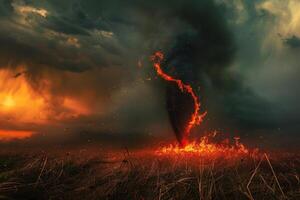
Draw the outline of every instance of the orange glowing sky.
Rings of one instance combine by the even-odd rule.
[[[18,121],[27,122],[41,122],[45,120],[43,113],[44,108],[45,110],[45,100],[41,97],[37,95],[27,82],[25,76],[20,76],[15,78],[12,71],[6,70],[2,69],[4,70],[0,70],[0,112],[1,116],[6,116],[14,119]]]
[[[26,70],[24,67],[20,67],[16,70],[4,69],[0,70],[0,120],[3,121],[8,120],[17,126],[21,123],[27,123],[44,125],[51,124],[55,120],[63,120],[72,117],[76,117],[90,114],[90,110],[88,106],[83,103],[79,100],[68,96],[58,97],[61,99],[61,103],[55,107],[51,104],[51,94],[45,87],[45,90],[41,92],[35,91],[28,81],[26,75]],[[0,130],[0,140],[9,140],[15,138],[23,138],[30,137],[33,133],[30,131],[2,130]],[[23,72],[19,75],[15,75],[19,72]]]
[[[25,75],[26,71],[20,67],[19,69],[14,71],[5,69],[0,70],[0,114],[11,117],[19,121],[26,122],[30,122],[41,123],[47,121],[49,114],[53,113],[49,108],[50,99],[52,94],[48,90],[46,87],[42,92],[38,92],[34,90],[28,82]],[[71,112],[74,115],[89,114],[89,108],[77,99],[68,96],[64,96],[59,98],[63,99],[60,106]],[[16,71],[25,71],[25,73],[16,77]]]
[[[8,141],[16,139],[25,139],[30,137],[35,133],[31,131],[27,131],[11,130],[0,130],[0,142],[1,140],[4,141]]]

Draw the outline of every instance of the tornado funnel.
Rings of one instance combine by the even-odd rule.
[[[190,95],[189,93],[183,92],[178,88],[176,84],[172,83],[168,83],[170,84],[167,84],[166,93],[166,104],[167,110],[169,117],[170,123],[173,129],[175,135],[178,141],[181,145],[185,145],[187,141],[187,137],[186,130],[187,132],[187,127],[194,112],[194,103],[193,99]]]

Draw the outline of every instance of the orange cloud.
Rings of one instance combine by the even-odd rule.
[[[31,137],[34,133],[35,132],[29,131],[12,130],[0,130],[0,141],[9,141],[17,139],[25,139]]]

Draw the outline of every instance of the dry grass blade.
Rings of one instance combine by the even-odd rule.
[[[262,157],[261,159],[253,172],[248,182],[246,187],[248,192],[248,198],[251,198],[249,199],[254,200],[253,196],[252,195],[251,191],[249,187],[252,182],[252,181],[258,170],[262,162]]]
[[[275,172],[271,163],[266,153],[264,153],[264,155],[268,163],[268,164],[270,167],[273,175],[279,188],[282,195],[285,199],[287,198],[283,191],[281,186],[279,182]]]
[[[48,157],[45,157],[42,167],[42,168],[38,177],[35,184],[37,186],[45,169],[46,163],[47,165]]]
[[[260,177],[267,188],[274,194],[275,194],[275,191],[266,181],[265,179],[261,174]]]

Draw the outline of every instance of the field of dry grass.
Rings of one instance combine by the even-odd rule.
[[[151,150],[136,151],[127,150],[109,151],[98,148],[73,149],[55,150],[44,151],[40,150],[19,150],[9,151],[1,150],[0,155],[0,199],[89,199],[140,200],[155,199],[159,200],[168,199],[260,199],[300,199],[300,154],[284,153],[262,154],[256,157],[246,156],[235,158],[230,158],[208,156],[204,157],[192,155],[157,155]]]

